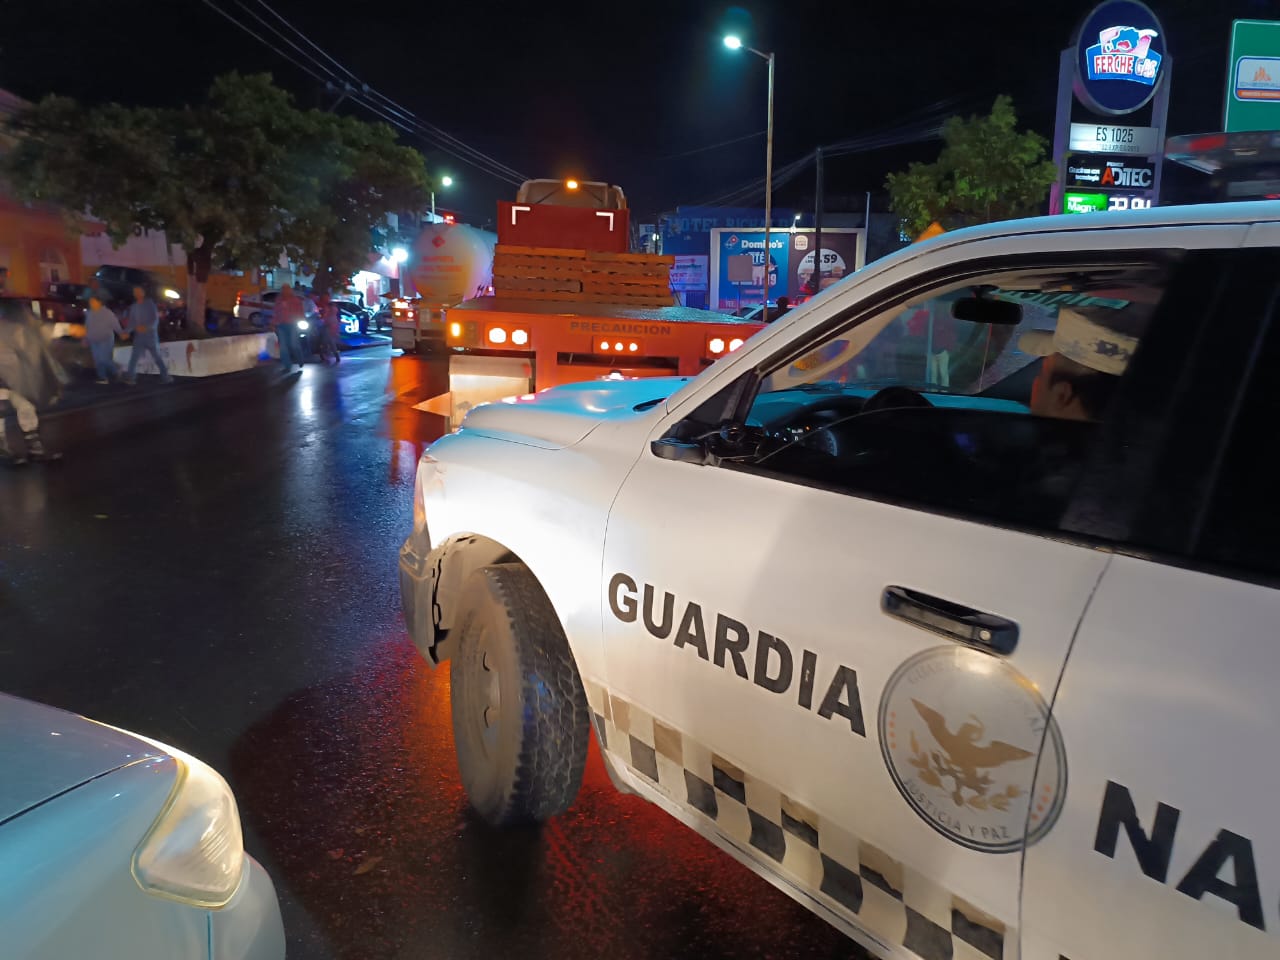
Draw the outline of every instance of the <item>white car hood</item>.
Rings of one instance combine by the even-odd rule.
[[[550,448],[570,446],[580,441],[597,426],[605,421],[632,418],[652,408],[689,380],[685,376],[630,379],[602,379],[558,386],[532,395],[478,406],[468,413],[462,424],[463,429]]]
[[[67,712],[0,693],[0,824],[51,798],[104,774],[142,758],[166,756],[160,749],[126,733]]]

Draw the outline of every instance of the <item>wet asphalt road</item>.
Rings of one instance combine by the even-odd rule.
[[[397,603],[396,552],[410,524],[413,471],[421,450],[445,428],[443,420],[411,407],[446,388],[441,366],[380,351],[349,354],[336,370],[309,366],[299,379],[174,421],[78,446],[61,465],[0,472],[0,689],[154,736],[213,763],[237,792],[248,850],[265,865],[278,885],[292,960],[491,957],[624,958],[861,957],[851,942],[657,809],[613,791],[593,743],[582,793],[569,813],[538,830],[495,832],[470,815],[458,780],[449,719],[447,670],[428,669],[407,638]]]

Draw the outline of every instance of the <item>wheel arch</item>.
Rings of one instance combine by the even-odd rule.
[[[555,612],[580,680],[591,701],[590,682],[579,650],[572,640],[563,615],[535,566],[530,564],[517,552],[501,542],[485,535],[464,533],[451,536],[432,551],[429,563],[436,571],[436,587],[433,601],[438,608],[437,639],[431,655],[437,665],[453,657],[457,644],[457,635],[450,632],[455,623],[463,587],[469,577],[478,569],[495,564],[518,564],[530,572]],[[625,795],[636,792],[614,766],[614,762],[605,749],[601,731],[593,721],[591,728],[592,737],[597,741],[607,774],[614,788]]]
[[[496,539],[480,534],[454,534],[432,551],[429,561],[435,572],[433,599],[437,641],[433,651],[434,660],[439,663],[451,658],[456,647],[457,635],[452,634],[464,585],[469,577],[479,568],[496,564],[517,564],[529,570],[555,611],[562,630],[569,636],[564,621],[535,567],[514,550]]]

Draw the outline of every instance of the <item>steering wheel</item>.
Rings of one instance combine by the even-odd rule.
[[[860,411],[863,414],[891,408],[909,408],[932,407],[933,405],[923,394],[911,388],[899,385],[895,385],[880,389],[866,400]]]

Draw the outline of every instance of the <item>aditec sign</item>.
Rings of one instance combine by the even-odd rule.
[[[1084,104],[1099,114],[1120,115],[1131,113],[1143,107],[1151,100],[1162,77],[1166,55],[1163,29],[1152,10],[1137,0],[1109,0],[1095,8],[1085,21],[1076,41],[1076,92]]]
[[[1139,158],[1117,158],[1083,155],[1071,155],[1067,161],[1067,175],[1065,183],[1068,188],[1087,188],[1111,190],[1145,190],[1153,187],[1155,178],[1155,164]]]

